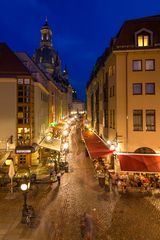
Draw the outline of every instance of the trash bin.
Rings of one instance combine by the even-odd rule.
[[[105,185],[105,177],[98,177],[98,179],[100,187],[104,187]]]

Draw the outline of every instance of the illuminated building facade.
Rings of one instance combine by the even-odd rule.
[[[36,78],[32,75],[28,68],[23,65],[23,64],[11,49],[5,44],[0,44],[0,105],[0,117],[1,115],[0,124],[0,139],[1,137],[0,146],[0,151],[6,153],[4,152],[12,153],[12,155],[15,159],[15,163],[19,166],[24,166],[28,165],[37,164],[37,160],[34,156],[37,152],[37,144],[39,139],[42,132],[38,130],[42,125],[44,132],[48,125],[48,92],[41,82],[37,82]],[[37,118],[36,114],[38,109],[41,109],[43,118],[39,118],[39,122],[37,125]]]
[[[160,16],[151,16],[133,20],[126,21],[119,31],[116,37],[112,39],[109,48],[106,49],[102,56],[98,58],[87,86],[87,107],[88,119],[93,129],[101,136],[105,139],[110,141],[119,147],[119,151],[124,152],[151,153],[159,153],[160,151],[159,139],[160,131],[160,108],[159,104],[160,100],[160,42],[160,36],[159,32],[160,26]]]

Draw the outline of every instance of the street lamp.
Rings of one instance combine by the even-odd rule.
[[[20,187],[23,193],[24,198],[24,202],[22,212],[22,217],[21,221],[22,223],[26,223],[26,217],[28,212],[27,199],[27,191],[29,188],[29,183],[25,182],[26,183],[22,183]]]

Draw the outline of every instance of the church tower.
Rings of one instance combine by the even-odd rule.
[[[45,23],[42,27],[41,30],[41,36],[40,47],[43,48],[41,47],[46,47],[46,46],[51,48],[52,46],[52,31],[49,26],[48,24],[47,17]]]
[[[47,73],[51,74],[52,75],[59,72],[61,68],[61,62],[58,54],[54,48],[52,46],[52,31],[48,23],[47,19],[46,18],[45,24],[42,26],[40,31],[41,33],[40,48],[36,49],[33,56],[33,59],[39,66],[41,68]]]

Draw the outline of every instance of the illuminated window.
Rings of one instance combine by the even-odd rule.
[[[31,140],[30,133],[30,128],[18,128],[18,145],[30,145],[30,138]]]
[[[149,46],[149,36],[147,35],[138,35],[138,47],[142,47]]]
[[[139,30],[135,32],[135,45],[138,47],[145,47],[152,46],[153,44],[153,33],[150,29],[144,28],[143,28],[139,29]]]

